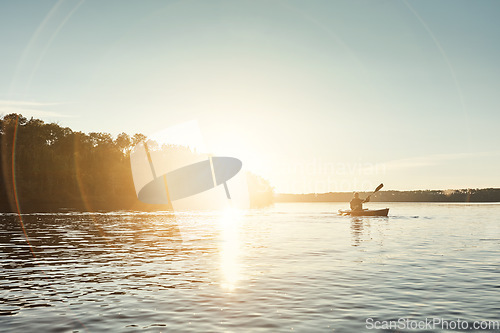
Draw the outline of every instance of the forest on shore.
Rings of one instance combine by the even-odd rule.
[[[94,132],[86,134],[54,123],[46,123],[39,119],[28,119],[18,114],[9,114],[0,118],[0,212],[54,212],[64,210],[93,211],[134,210],[141,211],[168,210],[167,205],[153,205],[142,203],[137,199],[131,171],[130,152],[137,143],[146,140],[146,136],[139,134],[129,135],[123,132],[115,137],[108,133]],[[500,188],[487,188],[483,189],[397,191],[380,191],[370,199],[374,202],[500,202]],[[248,172],[247,177],[251,207],[261,207],[277,202],[350,202],[353,192],[335,192],[316,194],[274,194],[272,187],[268,181],[257,175]],[[371,192],[361,192],[361,197],[367,197]]]
[[[167,205],[151,205],[140,202],[137,198],[131,173],[130,152],[137,143],[146,140],[146,136],[142,134],[129,135],[121,132],[115,139],[110,133],[94,132],[86,134],[54,123],[46,123],[39,119],[28,119],[18,114],[9,114],[0,118],[0,212],[54,212],[62,210],[92,211],[135,210],[141,211],[168,210]],[[247,173],[247,178],[251,207],[260,207],[273,203],[273,190],[268,181],[255,174]]]
[[[470,189],[448,190],[426,190],[404,191],[397,191],[391,190],[378,192],[371,197],[370,201],[375,202],[500,202],[500,188],[487,188],[485,189]],[[349,202],[353,197],[353,192],[331,192],[318,194],[313,193],[307,194],[278,194],[274,197],[276,202]],[[360,192],[360,197],[365,198],[373,192]]]

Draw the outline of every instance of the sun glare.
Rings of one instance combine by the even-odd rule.
[[[230,207],[228,208],[221,214],[219,222],[220,232],[220,256],[221,280],[221,284],[222,288],[232,292],[235,288],[237,283],[240,278],[240,248],[239,235],[241,219],[243,212],[240,210]]]

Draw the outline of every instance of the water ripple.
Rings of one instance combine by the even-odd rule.
[[[98,213],[26,214],[22,216],[26,236],[15,213],[0,215],[0,326],[3,331],[22,332],[167,331],[228,331],[285,331],[318,332],[335,330],[348,332],[365,330],[365,319],[394,320],[401,318],[423,319],[430,317],[467,320],[498,320],[499,307],[500,249],[496,244],[500,238],[500,227],[495,219],[500,211],[500,205],[476,206],[417,204],[391,204],[391,217],[382,219],[341,217],[334,214],[340,204],[281,204],[233,218],[211,212],[170,214],[166,212],[152,213],[128,212]]]

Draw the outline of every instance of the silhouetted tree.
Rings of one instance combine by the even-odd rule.
[[[142,134],[129,135],[121,132],[114,140],[110,134],[93,132],[88,134],[73,131],[54,123],[49,123],[33,118],[29,119],[17,114],[10,114],[0,118],[0,211],[52,211],[64,208],[83,210],[154,209],[156,207],[138,202],[132,178],[130,162],[130,151],[138,143],[147,140],[146,136]],[[181,158],[194,153],[185,147],[169,145],[160,146],[155,142],[148,141],[148,147]],[[272,192],[264,199],[260,199],[259,204],[272,201]],[[259,179],[259,184],[266,184],[265,180]]]

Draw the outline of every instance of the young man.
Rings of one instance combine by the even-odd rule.
[[[359,193],[355,192],[354,197],[350,202],[350,206],[351,210],[361,210],[363,209],[362,204],[366,202],[368,202],[370,197],[368,197],[364,200],[359,198]]]

